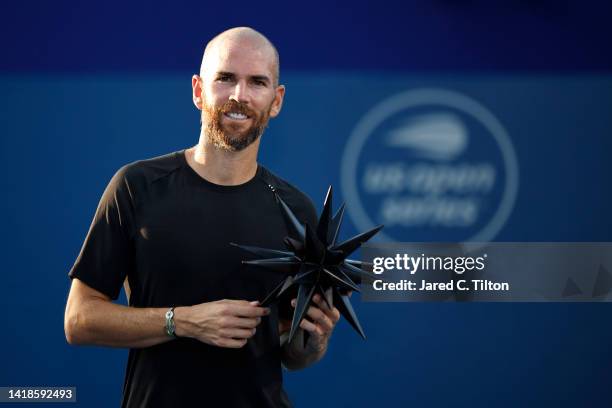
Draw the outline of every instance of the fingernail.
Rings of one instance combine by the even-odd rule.
[[[296,300],[295,299],[291,301],[291,304],[294,308],[296,304]]]
[[[254,306],[258,306],[260,302],[258,301],[251,301],[250,304]]]

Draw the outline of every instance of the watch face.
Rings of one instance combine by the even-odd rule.
[[[173,317],[173,312],[169,310],[169,311],[166,312],[166,318],[169,319]]]

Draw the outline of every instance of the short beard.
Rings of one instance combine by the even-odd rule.
[[[249,146],[259,138],[263,133],[269,121],[272,104],[260,115],[250,109],[245,105],[234,100],[230,100],[220,107],[212,107],[205,103],[203,105],[201,120],[204,127],[204,131],[210,142],[217,148],[234,152],[243,150]],[[223,128],[221,121],[224,114],[231,111],[242,113],[248,116],[254,120],[253,124],[245,131],[238,133]]]

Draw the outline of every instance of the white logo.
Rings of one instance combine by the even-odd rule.
[[[488,242],[493,239],[508,219],[516,198],[518,187],[518,166],[513,146],[503,126],[485,107],[465,95],[441,89],[421,89],[398,94],[376,105],[359,121],[347,142],[342,161],[341,185],[349,213],[358,229],[367,230],[380,223],[385,224],[385,230],[378,234],[383,241],[427,241]]]

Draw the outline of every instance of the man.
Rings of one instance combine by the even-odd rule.
[[[291,306],[261,307],[258,302],[284,278],[278,272],[246,268],[240,262],[249,256],[229,242],[281,249],[288,230],[274,195],[278,193],[303,223],[316,224],[316,213],[311,201],[302,193],[258,164],[256,160],[261,136],[270,118],[276,117],[281,110],[285,88],[279,84],[279,63],[277,51],[267,38],[252,29],[241,27],[223,32],[209,42],[204,53],[200,73],[192,78],[193,102],[201,112],[202,127],[198,144],[191,148],[123,166],[114,176],[103,194],[82,249],[70,273],[72,283],[65,313],[65,332],[69,344],[88,344],[130,348],[124,386],[122,407],[277,407],[290,405],[282,387],[281,361],[289,369],[302,368],[320,359],[325,352],[330,335],[339,317],[338,309],[328,307],[318,295],[300,324],[301,332],[292,343],[281,345],[279,338],[290,329]],[[124,284],[130,306],[114,304]]]

